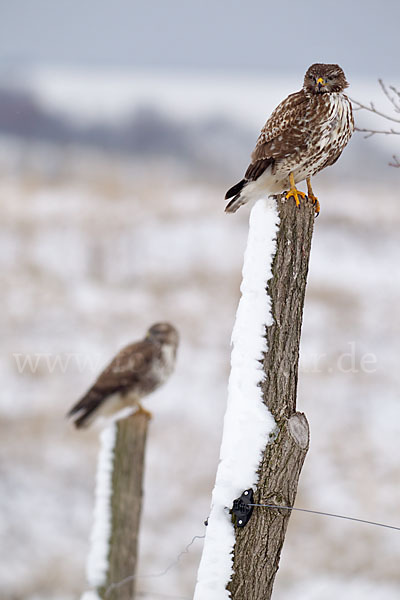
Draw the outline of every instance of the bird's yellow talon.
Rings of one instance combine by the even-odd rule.
[[[310,178],[307,178],[308,199],[312,201],[315,211],[315,217],[319,216],[320,210],[320,204],[317,197],[314,194],[312,189],[311,182]]]
[[[294,187],[289,190],[286,194],[285,198],[288,200],[291,198],[295,199],[296,207],[300,208],[299,207],[301,206],[301,202],[300,198],[303,200],[307,199],[307,195],[304,193],[298,190]]]
[[[315,217],[317,217],[320,213],[320,204],[316,196],[308,196],[310,200],[312,200],[315,212]]]
[[[300,197],[303,200],[307,199],[307,195],[296,188],[293,174],[291,172],[289,176],[290,184],[290,190],[286,193],[285,197],[287,201],[291,198],[295,199],[296,207],[300,208],[301,203]]]
[[[134,414],[134,415],[138,415],[141,414],[145,416],[150,420],[152,419],[152,413],[144,408],[140,402],[137,402],[137,409]]]

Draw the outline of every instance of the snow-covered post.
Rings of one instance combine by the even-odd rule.
[[[135,576],[137,561],[137,548],[142,500],[142,484],[143,480],[145,447],[147,434],[148,418],[143,412],[138,412],[111,425],[101,433],[101,447],[99,457],[96,488],[96,498],[90,550],[87,567],[87,576],[91,591],[84,594],[81,600],[133,600],[135,593]]]
[[[254,503],[290,506],[294,504],[300,472],[308,449],[309,437],[308,424],[304,414],[296,412],[296,398],[300,336],[305,292],[314,219],[314,208],[305,202],[298,210],[293,202],[285,202],[282,197],[257,201],[250,215],[249,236],[244,260],[241,296],[232,337],[233,344],[227,406],[220,457],[203,552],[193,600],[269,600],[291,511],[255,507],[251,517],[244,527],[234,526],[230,512],[234,500],[250,487],[254,489]]]

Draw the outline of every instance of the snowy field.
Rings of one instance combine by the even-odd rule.
[[[198,539],[165,575],[154,578],[172,564],[194,535],[203,535],[218,460],[229,373],[231,332],[237,306],[249,211],[246,206],[233,216],[223,214],[225,189],[235,182],[225,176],[209,178],[168,158],[144,161],[71,147],[31,146],[6,138],[0,139],[0,258],[2,278],[2,385],[0,409],[0,535],[2,540],[0,567],[1,596],[11,600],[76,600],[85,588],[85,567],[92,516],[99,431],[75,431],[63,416],[113,354],[123,345],[141,336],[150,323],[165,318],[175,323],[182,336],[176,372],[167,385],[145,403],[153,413],[148,444],[138,586],[139,598],[192,598],[203,541]],[[298,408],[307,414],[311,431],[311,445],[301,477],[297,505],[400,526],[399,409],[400,302],[399,263],[400,197],[390,168],[382,164],[382,178],[366,182],[361,167],[343,181],[334,168],[314,181],[322,209],[315,227],[303,330]],[[300,513],[292,515],[274,591],[276,600],[370,600],[399,598],[400,532]],[[354,161],[351,144],[341,161]],[[245,164],[238,166],[237,179],[241,177]],[[264,110],[256,122],[261,124],[266,116]]]

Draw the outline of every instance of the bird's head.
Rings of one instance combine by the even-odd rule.
[[[179,336],[178,332],[175,327],[170,324],[166,322],[162,322],[154,324],[150,327],[147,333],[146,337],[150,339],[163,345],[164,344],[173,345],[171,346],[177,347],[179,342]]]
[[[346,79],[343,71],[339,65],[335,64],[321,64],[317,63],[310,66],[305,75],[303,87],[304,90],[309,93],[320,94],[324,93],[339,92],[343,91],[349,85]]]

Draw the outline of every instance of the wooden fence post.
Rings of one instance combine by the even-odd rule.
[[[309,427],[305,415],[296,411],[296,403],[300,338],[314,219],[314,211],[310,205],[298,210],[292,202],[278,202],[280,222],[277,238],[277,247],[272,266],[273,276],[268,285],[268,293],[271,298],[273,324],[266,329],[268,348],[263,364],[265,378],[262,384],[263,399],[274,418],[278,428],[278,433],[274,441],[266,446],[259,470],[259,476],[254,503],[294,506],[300,472],[309,446]],[[236,528],[236,541],[234,549],[233,576],[228,588],[234,600],[267,600],[271,598],[273,585],[291,511],[262,508],[255,508],[248,524],[242,529]]]
[[[100,452],[97,480],[96,503],[102,503],[103,507],[95,511],[95,520],[93,528],[92,543],[93,558],[88,561],[88,580],[96,590],[95,595],[102,600],[134,600],[135,592],[138,541],[142,503],[145,448],[149,417],[142,412],[137,412],[111,426],[116,428],[114,443],[102,440],[109,447],[104,450],[105,456]],[[100,544],[100,558],[94,546]]]
[[[243,271],[242,296],[237,315],[233,338],[232,367],[221,453],[205,542],[194,600],[270,600],[291,510],[254,507],[251,518],[244,527],[235,524],[229,511],[235,498],[240,496],[251,484],[254,490],[254,503],[293,507],[300,473],[309,446],[309,429],[305,415],[296,411],[299,350],[304,301],[314,221],[314,210],[311,203],[303,202],[300,208],[280,195],[275,201],[259,201],[252,211]],[[258,332],[264,323],[266,352],[259,351]],[[255,328],[250,314],[257,311],[262,319]],[[254,457],[242,459],[242,454],[249,453],[249,444]],[[261,445],[253,444],[252,435],[261,440]],[[260,300],[264,305],[264,314],[260,313]],[[259,360],[262,364],[263,372],[256,366]],[[258,381],[258,393],[252,389]],[[255,330],[248,335],[248,325]]]

